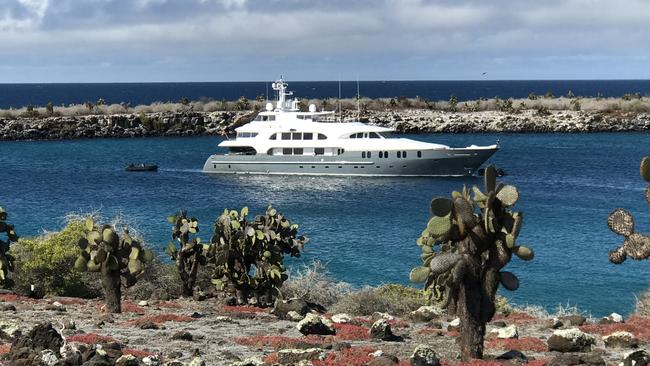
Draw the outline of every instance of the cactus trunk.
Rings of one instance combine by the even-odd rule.
[[[464,276],[460,286],[455,311],[460,320],[460,334],[461,356],[462,362],[469,362],[473,359],[481,359],[483,356],[483,345],[487,320],[482,307],[486,301],[486,294],[482,285],[481,278],[479,274],[480,270],[478,263],[474,262],[469,267]]]
[[[111,313],[121,313],[121,280],[119,271],[112,271],[103,276],[103,284],[105,295],[105,300],[106,310]]]

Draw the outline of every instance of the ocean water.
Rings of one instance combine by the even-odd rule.
[[[272,100],[274,95],[270,85],[272,81],[254,82],[149,83],[97,83],[75,84],[0,84],[0,109],[30,105],[45,106],[49,101],[56,105],[95,102],[102,97],[108,104],[125,102],[134,105],[157,102],[178,101],[184,96],[192,100],[208,99],[217,100],[235,100],[241,96],[253,99],[257,96],[269,95]],[[579,96],[596,96],[600,94],[606,97],[619,97],[627,93],[639,93],[644,96],[650,93],[650,80],[520,80],[516,81],[494,80],[478,80],[474,81],[360,81],[359,86],[361,96],[373,98],[403,96],[412,98],[419,96],[433,101],[448,100],[453,93],[460,101],[494,97],[507,98],[525,98],[531,93],[542,95],[549,91],[556,96],[566,95],[570,91]],[[339,94],[339,83],[335,81],[303,81],[297,82],[289,80],[289,87],[299,98],[336,98]],[[355,97],[357,90],[357,81],[342,81],[341,86],[341,95],[345,98]]]
[[[333,277],[357,286],[396,283],[408,284],[409,269],[420,263],[416,240],[429,218],[428,206],[431,197],[444,196],[464,185],[481,184],[481,178],[362,178],[205,175],[200,172],[205,159],[217,150],[219,139],[212,137],[188,138],[106,139],[101,140],[0,142],[0,204],[7,209],[20,235],[29,236],[62,228],[66,214],[99,211],[108,218],[120,215],[138,229],[149,244],[161,253],[171,233],[164,217],[183,207],[200,220],[202,239],[210,240],[213,220],[225,209],[248,205],[253,213],[262,211],[270,202],[300,225],[300,232],[312,238],[302,258],[288,261],[293,270],[316,259],[326,263]],[[520,241],[536,249],[536,257],[531,263],[514,259],[507,267],[521,278],[521,288],[515,292],[502,291],[515,303],[540,305],[552,310],[560,304],[576,305],[598,316],[615,311],[625,313],[633,309],[635,295],[650,285],[648,263],[629,260],[618,266],[608,263],[607,252],[624,241],[607,229],[606,218],[615,207],[624,207],[634,214],[639,232],[650,232],[648,206],[643,197],[645,184],[637,172],[641,156],[650,155],[650,134],[622,133],[618,134],[517,134],[419,135],[412,138],[458,146],[493,143],[499,138],[503,147],[491,160],[509,173],[503,180],[520,188],[521,198],[516,208],[526,214]],[[130,162],[155,162],[161,167],[158,173],[127,173],[123,168]]]

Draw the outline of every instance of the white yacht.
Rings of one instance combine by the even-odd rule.
[[[452,148],[448,146],[392,136],[393,129],[369,125],[358,122],[337,122],[333,111],[317,111],[315,105],[309,105],[309,111],[300,111],[298,99],[287,99],[294,93],[287,91],[287,84],[282,78],[271,85],[278,92],[277,104],[267,103],[266,110],[259,113],[253,121],[236,129],[236,139],[222,141],[218,146],[228,149],[228,153],[211,155],[204,164],[203,173],[214,173],[309,175],[392,176],[456,176],[472,174],[499,148],[498,144],[487,146],[471,146],[463,148]]]

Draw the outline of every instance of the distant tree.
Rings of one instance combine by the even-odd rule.
[[[534,93],[530,92],[532,93],[529,93],[528,98],[530,100],[534,100],[538,99],[538,96]]]
[[[180,103],[185,106],[189,105],[190,103],[189,99],[185,96],[184,96],[180,98]]]
[[[105,99],[101,98],[99,98],[96,103],[96,106],[104,106],[106,104]]]
[[[235,107],[236,109],[240,111],[247,110],[250,108],[250,105],[248,100],[245,96],[241,96],[237,101]]]
[[[450,111],[455,112],[457,109],[458,100],[456,96],[452,94],[449,99],[449,103],[448,101]]]
[[[550,99],[555,98],[554,94],[550,91],[548,91],[544,94],[544,98]]]
[[[570,98],[574,98],[576,97],[575,94],[571,91],[573,90],[569,90],[566,95],[566,97],[572,99]]]
[[[48,104],[46,106],[46,111],[48,115],[50,115],[54,114],[54,107],[52,102],[48,102]]]

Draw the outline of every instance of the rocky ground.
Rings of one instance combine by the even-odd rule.
[[[0,365],[99,365],[260,365],[264,364],[327,365],[458,365],[458,321],[447,317],[435,308],[427,307],[401,317],[380,313],[365,317],[326,313],[309,315],[309,305],[301,301],[295,301],[278,307],[272,315],[270,309],[226,306],[212,299],[201,301],[185,299],[166,301],[137,302],[124,300],[122,314],[105,314],[100,301],[71,298],[49,298],[37,300],[3,292],[0,297]],[[646,351],[650,346],[650,318],[634,316],[624,320],[616,315],[601,319],[586,319],[579,315],[552,318],[537,318],[522,311],[505,315],[499,313],[489,325],[486,346],[486,360],[471,362],[475,365],[503,365],[528,363],[534,365],[613,365],[625,361],[624,366],[645,365],[649,359]],[[46,325],[36,325],[50,322],[55,330]]]
[[[379,111],[373,110],[364,112],[361,116],[362,121],[393,128],[399,133],[459,133],[482,132],[597,132],[650,131],[650,114],[644,113],[620,112],[550,111],[541,115],[537,110],[524,110],[516,113],[495,111],[455,112],[421,109],[388,109]],[[235,128],[250,121],[258,112],[251,111],[196,112],[189,111],[176,113],[166,112],[142,114],[95,115],[62,117],[57,116],[32,118],[28,117],[12,118],[0,118],[0,140],[26,140],[119,137],[219,135],[225,133],[232,133]],[[356,112],[348,111],[343,117],[347,119],[356,119]]]

